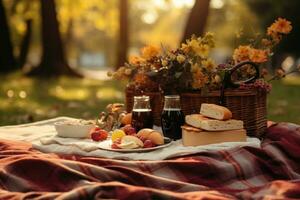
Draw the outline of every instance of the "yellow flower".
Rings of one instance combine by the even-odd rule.
[[[207,32],[203,38],[204,42],[208,44],[210,48],[211,46],[211,48],[215,47],[214,34],[215,33]],[[199,37],[198,39],[200,39]]]
[[[181,49],[186,53],[188,53],[190,50],[190,46],[186,45],[188,44],[182,43],[181,45]]]
[[[148,45],[150,46],[147,46],[141,49],[142,57],[147,60],[148,60],[154,57],[155,56],[157,56],[160,52],[160,48],[156,46],[152,45]]]
[[[176,55],[174,53],[170,52],[166,53],[168,54],[168,56],[171,60],[175,60],[176,59]]]
[[[162,66],[167,66],[168,65],[168,61],[166,60],[162,60]]]
[[[221,81],[221,77],[219,75],[215,75],[214,80],[215,83],[220,83]]]
[[[290,33],[290,32],[292,29],[291,22],[283,18],[278,18],[269,28],[268,26],[267,33],[267,34],[271,36],[277,33],[286,34]]]
[[[201,57],[204,58],[208,56],[209,52],[209,46],[205,44],[203,45],[199,45],[197,49],[195,49],[196,54]]]
[[[131,75],[132,71],[131,69],[126,69],[124,73],[124,74],[128,76]]]
[[[195,51],[199,46],[199,44],[197,40],[195,39],[190,39],[192,40],[188,41],[187,46],[190,47]]]
[[[234,50],[233,57],[234,61],[237,62],[245,61],[250,60],[249,57],[251,51],[251,47],[247,45],[247,46],[240,45],[239,47]]]
[[[216,66],[214,61],[213,60],[209,58],[209,59],[202,61],[202,64],[204,67],[205,68],[209,71],[212,71],[215,67]]]
[[[196,64],[192,64],[191,67],[191,72],[196,72],[199,68],[199,67],[198,63],[194,63]]]
[[[262,63],[267,61],[267,52],[264,50],[255,49],[251,49],[250,54],[250,60],[253,62],[258,63]]]
[[[179,63],[183,63],[185,60],[186,59],[184,55],[180,54],[176,57],[176,58]]]

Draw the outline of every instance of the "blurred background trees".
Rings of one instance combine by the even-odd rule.
[[[192,34],[200,35],[204,32],[210,31],[215,33],[217,47],[212,53],[212,57],[219,63],[225,62],[232,54],[234,48],[241,44],[249,44],[249,38],[259,37],[276,18],[283,17],[293,22],[293,31],[282,41],[275,51],[272,63],[268,63],[270,68],[281,66],[288,69],[299,64],[300,50],[300,18],[298,12],[300,0],[147,0],[0,0],[0,124],[12,124],[54,117],[60,115],[88,118],[97,115],[107,103],[124,101],[123,90],[125,84],[115,81],[107,80],[106,71],[120,67],[129,56],[138,54],[143,45],[152,44],[169,48],[175,48],[184,40]],[[299,87],[300,83],[300,78],[292,77],[273,84],[274,89],[269,96],[269,118],[274,120],[300,123]],[[56,78],[56,76],[65,74],[78,75],[77,72],[96,80],[86,78],[81,80],[70,78],[64,76]],[[29,74],[35,74],[36,78],[23,76],[25,72]],[[55,79],[47,79],[54,76]]]
[[[182,0],[91,0],[87,1],[83,0],[1,0],[0,9],[1,31],[0,55],[1,71],[12,71],[18,68],[22,68],[28,71],[33,70],[29,74],[74,74],[72,69],[89,69],[104,70],[108,68],[115,68],[122,65],[129,55],[137,54],[140,48],[147,44],[163,45],[170,48],[175,47],[182,41],[194,34],[200,35],[205,31],[211,31],[216,33],[217,41],[217,48],[214,53],[217,61],[222,62],[232,53],[232,49],[241,41],[246,43],[246,38],[253,37],[261,33],[273,20],[279,16],[285,17],[293,22],[294,28],[291,35],[280,45],[273,64],[279,65],[288,54],[298,58],[300,52],[299,41],[299,17],[295,14],[300,3],[296,0],[287,1],[283,0],[274,1],[270,0]]]

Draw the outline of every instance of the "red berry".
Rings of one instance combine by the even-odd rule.
[[[120,147],[115,143],[114,142],[111,146],[112,149],[120,149]]]
[[[150,148],[155,146],[152,142],[152,141],[147,139],[147,140],[144,141],[144,148]]]
[[[99,131],[95,131],[91,133],[91,139],[95,141],[100,141],[101,140],[100,133]]]
[[[104,130],[100,130],[99,133],[100,131],[100,140],[106,140],[108,136],[108,132]]]
[[[103,130],[99,127],[96,127],[92,130],[96,131]]]

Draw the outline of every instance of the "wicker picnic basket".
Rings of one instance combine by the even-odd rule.
[[[225,93],[225,106],[231,110],[233,114],[233,119],[237,119],[242,120],[247,131],[247,135],[262,138],[266,130],[267,124],[266,113],[267,115],[266,102],[266,93],[258,90],[248,90],[228,89]],[[204,95],[196,92],[192,93],[181,93],[181,108],[185,115],[199,113],[201,104],[204,103],[210,103],[219,104],[220,98],[220,91],[213,91]],[[150,96],[151,107],[154,120],[154,124],[160,126],[161,122],[161,115],[163,108],[163,94],[158,92],[149,92],[142,94]],[[128,112],[132,112],[133,103],[133,99],[134,95],[138,95],[140,94],[135,94],[133,90],[126,90],[126,108]]]
[[[225,91],[225,100],[224,105],[232,111],[233,115],[233,119],[237,119],[242,120],[247,131],[247,135],[262,138],[266,130],[267,124],[266,113],[267,115],[266,102],[266,93],[258,90],[247,90],[229,89]],[[199,113],[201,104],[204,103],[212,103],[219,104],[220,98],[220,91],[213,91],[204,95],[197,93],[185,93],[181,94],[181,107],[185,115],[196,113]]]

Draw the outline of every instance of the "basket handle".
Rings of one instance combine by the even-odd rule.
[[[221,92],[220,99],[219,101],[220,105],[225,105],[225,89],[230,87],[235,88],[239,87],[241,83],[245,84],[254,82],[255,80],[259,78],[260,74],[258,65],[253,62],[249,61],[245,61],[237,64],[233,67],[232,68],[225,71],[224,77],[221,88]],[[255,71],[255,72],[254,76],[246,80],[238,82],[233,82],[232,79],[232,75],[233,73],[244,65],[250,65],[254,67]]]

